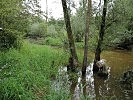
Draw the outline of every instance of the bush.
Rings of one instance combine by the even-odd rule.
[[[35,39],[37,39],[39,37],[40,38],[45,36],[47,32],[47,27],[45,23],[41,22],[42,23],[35,23],[29,26],[29,31],[26,35],[25,33],[25,37],[29,37]]]
[[[84,43],[82,42],[75,42],[77,48],[79,48],[83,49],[84,47]]]
[[[51,26],[48,26],[47,32],[47,36],[53,37],[53,38],[57,37],[58,34],[54,25],[49,25]]]
[[[128,89],[133,89],[132,87],[133,79],[133,69],[131,69],[123,73],[122,77],[120,79],[121,84],[122,82],[122,86]]]
[[[57,46],[63,46],[63,45],[62,41],[58,38],[53,38],[49,37],[45,39],[45,43],[46,45]]]
[[[22,43],[21,39],[20,39],[18,34],[20,34],[18,31],[6,29],[2,31],[1,30],[0,37],[0,51],[9,50],[11,48],[20,48],[21,47],[21,43]]]

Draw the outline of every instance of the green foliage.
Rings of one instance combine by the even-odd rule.
[[[5,27],[5,29],[9,29],[16,30],[20,32],[24,32],[26,29],[28,22],[27,17],[26,19],[25,13],[21,13],[24,9],[22,5],[22,0],[5,0],[1,2],[1,6],[2,4],[0,11],[0,15],[1,19],[0,23],[1,21],[1,26],[4,30]]]
[[[65,29],[64,20],[60,19],[57,19],[57,20],[53,18],[50,18],[48,24],[48,29],[47,36],[50,37],[54,38],[58,38],[63,42],[67,40],[67,34]]]
[[[53,37],[53,38],[57,36],[58,33],[57,32],[54,25],[49,25],[51,26],[48,26],[47,36]]]
[[[18,40],[20,39],[19,35],[23,35],[23,34],[28,32],[28,27],[30,24],[30,19],[32,19],[32,16],[36,16],[33,14],[35,13],[39,15],[38,11],[40,11],[39,4],[37,0],[27,0],[29,1],[25,0],[2,0],[2,2],[0,2],[1,7],[0,12],[0,28],[2,27],[4,31],[4,35],[1,33],[0,32],[1,38],[0,42],[1,46],[5,46],[5,48],[15,47],[15,48],[19,46],[17,45],[21,46],[20,45]],[[41,22],[41,24],[39,28],[38,28],[41,32],[45,30],[46,28],[45,29]],[[36,10],[33,10],[33,5],[35,9],[36,7]],[[41,29],[44,28],[44,30]],[[32,8],[32,13],[31,11]],[[5,36],[6,35],[8,36]]]
[[[33,98],[28,95],[32,95],[33,96],[32,92],[30,90],[29,92],[25,90],[22,84],[20,84],[18,80],[14,78],[10,77],[12,78],[5,79],[5,80],[0,82],[1,83],[0,90],[1,88],[0,95],[1,93],[0,98],[2,100],[9,100],[13,99],[18,100],[32,100]]]
[[[110,46],[117,46],[119,44],[124,44],[125,41],[125,44],[127,40],[130,41],[131,41],[131,40],[133,37],[132,22],[133,14],[131,13],[133,10],[132,4],[133,4],[132,0],[116,0],[112,6],[114,8],[110,9],[109,8],[109,13],[107,17],[107,21],[106,23],[107,27],[105,36],[104,40],[104,44]]]
[[[85,16],[83,14],[83,9],[81,6],[77,11],[76,15],[74,16],[72,16],[71,21],[72,19],[71,23],[72,21],[72,29],[75,39],[76,42],[81,42],[83,40],[83,36],[85,31]]]
[[[3,53],[4,52],[0,52],[0,91],[0,99],[3,100],[27,100],[40,99],[44,97],[48,97],[48,96],[52,97],[52,96],[51,92],[53,91],[53,94],[56,94],[51,88],[50,83],[51,85],[51,78],[56,77],[58,70],[59,66],[64,65],[66,62],[68,58],[68,55],[66,54],[61,50],[52,50],[51,47],[38,45],[32,44],[27,43],[29,42],[25,42],[23,46],[20,50],[21,51],[17,51],[14,49],[10,49],[9,52]]]
[[[121,84],[122,82],[123,87],[124,87],[130,90],[133,89],[132,87],[133,79],[133,69],[131,69],[123,73],[122,77],[120,79]]]
[[[71,96],[68,91],[67,91],[63,89],[56,91],[52,90],[50,93],[50,95],[42,97],[44,98],[42,99],[51,100],[71,100]]]
[[[20,34],[18,31],[5,29],[6,30],[3,30],[0,34],[0,49],[1,51],[8,50],[11,48],[20,48],[22,43],[22,40],[18,37],[21,37],[17,34]]]
[[[31,25],[30,25],[29,29],[29,33],[26,35],[32,38],[43,37],[46,35],[47,31],[47,27],[45,23],[43,22],[39,22],[41,23],[34,23]]]
[[[77,48],[79,48],[83,49],[84,47],[84,43],[82,42],[76,42],[75,44]]]
[[[59,39],[61,38],[57,38],[47,37],[49,38],[45,38],[45,44],[48,45],[54,46],[58,46],[62,47],[63,46],[63,42]]]

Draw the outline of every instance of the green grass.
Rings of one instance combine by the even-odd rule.
[[[60,98],[62,98],[62,100],[67,99],[60,95],[64,95],[68,94],[66,92],[62,92],[62,94],[59,94],[52,90],[51,87],[51,78],[56,77],[58,70],[59,66],[64,65],[66,62],[67,64],[68,55],[61,50],[54,49],[48,46],[42,45],[31,44],[28,42],[24,42],[23,47],[18,51],[14,49],[9,50],[9,52],[3,53],[5,52],[0,52],[0,69],[2,69],[0,72],[0,100],[32,100],[36,99],[43,98],[43,100],[47,99],[52,100],[51,98],[53,98],[53,100],[57,100]]]
[[[62,47],[63,45],[63,43],[60,38],[57,38],[47,37],[44,42],[46,45],[57,46]]]
[[[63,47],[64,46],[63,41],[62,42],[60,38],[58,38],[46,37],[45,39],[43,38],[33,39],[29,38],[28,40],[32,43],[42,45],[47,45],[52,46]]]

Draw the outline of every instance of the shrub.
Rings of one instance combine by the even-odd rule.
[[[122,87],[124,87],[128,89],[133,89],[132,87],[133,79],[133,69],[131,69],[123,73],[122,77],[120,79],[121,84],[122,82]]]
[[[53,38],[49,37],[45,39],[45,43],[46,45],[57,46],[63,46],[63,45],[62,41],[58,38]]]
[[[11,48],[20,48],[21,46],[22,41],[21,40],[18,34],[20,34],[18,31],[6,29],[2,31],[1,30],[0,37],[0,51],[9,50]]]
[[[58,34],[54,25],[49,25],[51,26],[48,26],[47,32],[47,36],[49,36],[53,38],[57,37]]]
[[[37,39],[39,37],[40,38],[45,36],[47,32],[47,27],[45,23],[41,22],[42,23],[35,23],[29,26],[29,31],[26,35],[25,33],[25,37],[29,37],[35,39]]]

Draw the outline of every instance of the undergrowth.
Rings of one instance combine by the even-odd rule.
[[[65,95],[66,98],[67,92],[63,92],[60,94],[56,93],[52,88],[51,90],[51,79],[55,77],[56,79],[56,74],[57,76],[59,66],[64,65],[66,62],[67,64],[68,55],[61,50],[57,50],[52,48],[48,46],[42,45],[31,44],[28,42],[24,42],[23,47],[18,51],[14,49],[11,49],[7,52],[0,52],[0,100],[34,100],[41,99],[46,100],[44,99],[55,100],[59,99],[66,100],[64,99],[68,100],[62,95]]]

